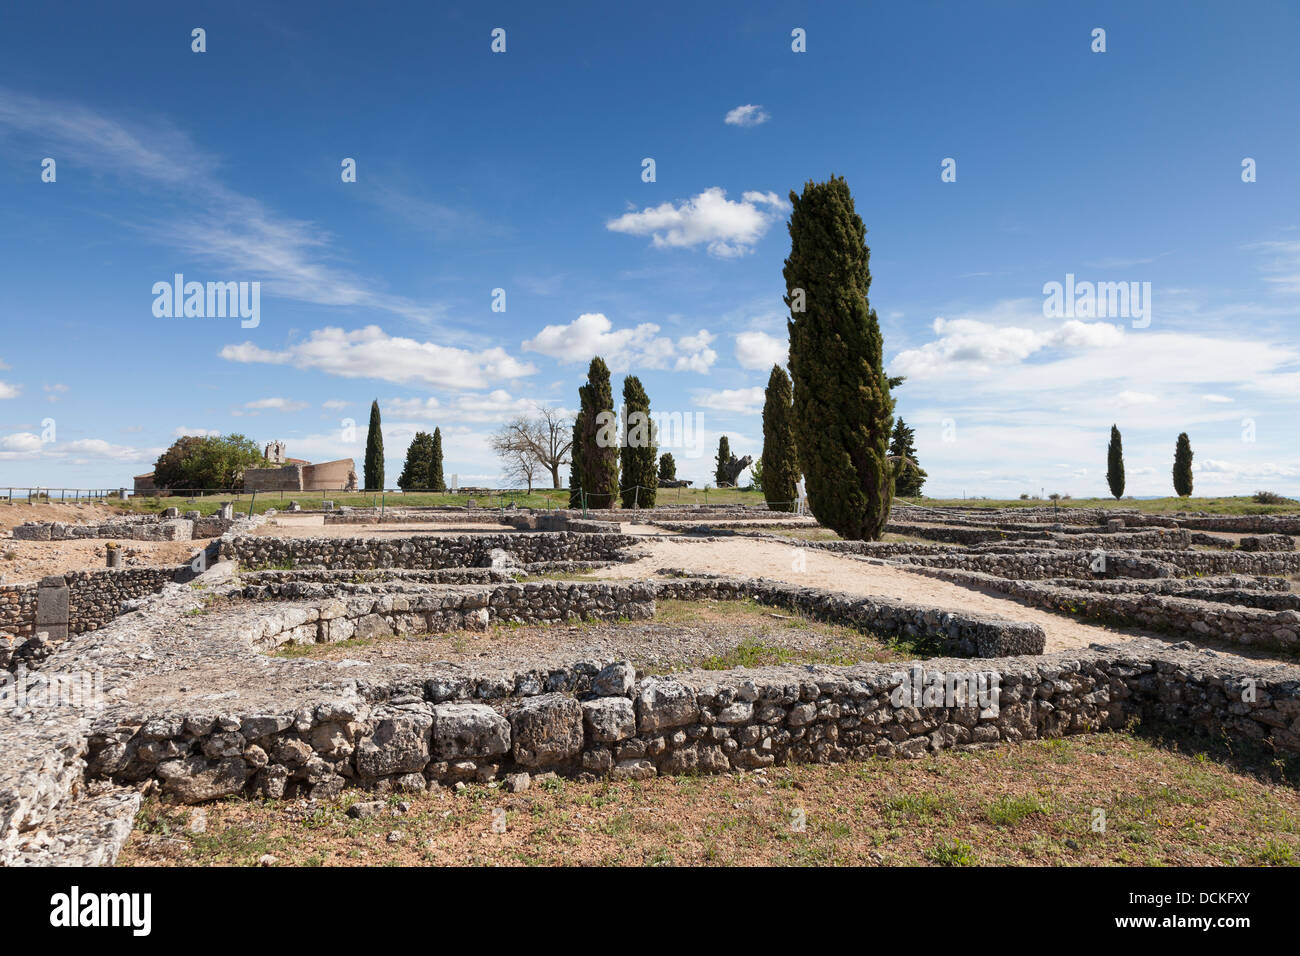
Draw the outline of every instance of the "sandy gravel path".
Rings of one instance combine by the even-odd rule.
[[[816,549],[805,549],[806,571],[794,570],[795,549],[777,542],[740,537],[716,542],[677,538],[646,540],[642,547],[651,553],[647,558],[595,572],[599,577],[636,578],[651,576],[657,568],[666,567],[750,577],[765,577],[857,594],[883,596],[977,614],[989,614],[1042,625],[1047,636],[1046,652],[1085,647],[1093,643],[1111,643],[1144,633],[1136,630],[1119,630],[1078,620],[1024,605],[1000,595],[989,594],[893,567],[870,564]],[[1159,639],[1159,635],[1142,635]]]

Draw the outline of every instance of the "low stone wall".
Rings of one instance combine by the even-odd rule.
[[[373,584],[481,584],[514,582],[518,573],[488,568],[454,568],[430,570],[384,569],[363,570],[307,568],[296,570],[245,571],[240,574],[240,580],[245,586],[245,592],[250,587],[290,584],[356,585]]]
[[[1023,531],[1011,531],[993,528],[938,526],[890,522],[885,527],[885,532],[941,542],[968,545],[1022,539],[1038,538],[1045,539],[1049,536],[1049,532],[1040,528]]]
[[[949,551],[938,554],[898,554],[896,561],[919,567],[956,569],[979,572],[1019,580],[1035,580],[1060,577],[1077,577],[1082,578],[1107,577],[1158,578],[1175,576],[1178,569],[1168,561],[1147,556],[1148,553],[1106,552],[1104,570],[1092,571],[1094,565],[1100,566],[1095,556],[1088,551],[1044,549],[1009,552],[989,552]]]
[[[194,522],[183,518],[161,520],[151,517],[147,518],[118,520],[94,524],[71,524],[60,522],[28,522],[13,528],[13,537],[18,540],[49,541],[89,539],[164,541],[191,540],[194,536]]]
[[[751,599],[770,606],[785,608],[822,621],[844,625],[885,638],[905,638],[933,646],[937,653],[965,657],[992,657],[1041,654],[1045,646],[1045,631],[1036,624],[1016,622],[989,615],[977,616],[875,596],[867,597],[793,585],[771,580],[699,575],[669,578],[655,583],[656,593],[660,599],[698,600],[702,599],[727,600]],[[665,569],[661,574],[686,574],[675,569]]]
[[[325,644],[355,639],[367,640],[394,635],[481,629],[500,623],[534,624],[576,620],[646,619],[654,616],[655,588],[652,583],[558,582],[549,581],[520,584],[431,586],[412,584],[395,591],[391,585],[376,596],[373,585],[322,584],[295,582],[249,585],[240,594],[247,599],[316,600],[272,609],[255,624],[249,638],[253,647],[266,651],[288,644]]]
[[[955,583],[1002,592],[1026,603],[1087,618],[1163,632],[1190,638],[1201,636],[1239,644],[1292,651],[1300,647],[1300,611],[1292,609],[1272,610],[1156,593],[1110,593],[1059,586],[1036,581],[1016,580],[975,572],[927,567],[922,573]]]
[[[59,522],[27,522],[12,529],[15,540],[50,541],[96,539],[113,540],[180,541],[218,537],[242,522],[246,522],[247,518],[224,519],[216,515],[202,517],[196,512],[190,512],[183,518],[160,518],[153,515],[119,519],[93,524],[75,524]]]
[[[1256,515],[1242,516],[1220,515],[1175,515],[1172,519],[1180,526],[1191,530],[1233,533],[1300,535],[1300,515]],[[1163,524],[1171,520],[1168,516],[1139,515],[1125,518],[1128,523],[1136,525]]]
[[[626,550],[638,542],[635,537],[618,534],[563,533],[517,533],[448,536],[418,535],[396,539],[356,538],[280,538],[249,536],[228,536],[220,542],[220,558],[238,561],[242,567],[256,568],[268,565],[346,569],[394,568],[431,569],[490,565],[489,553],[496,548],[509,552],[521,565],[547,561],[604,561],[624,559]]]
[[[564,513],[537,512],[521,514],[515,513],[506,515],[505,521],[518,529],[552,532],[569,531],[591,533],[619,533],[620,523],[613,521],[601,521],[570,516]]]
[[[98,629],[121,613],[122,602],[158,592],[168,583],[187,580],[194,575],[187,565],[179,567],[152,567],[68,572],[61,575],[68,589],[68,610],[67,629],[69,633],[78,634]],[[0,630],[21,637],[30,637],[36,633],[37,583],[0,587]]]
[[[976,676],[968,661],[936,659],[922,663],[695,673],[640,679],[628,662],[584,662],[546,676],[525,675],[483,686],[472,679],[430,682],[422,693],[379,702],[331,701],[291,713],[210,715],[156,714],[93,729],[89,739],[88,774],[125,783],[155,779],[169,798],[192,804],[242,792],[274,798],[301,795],[332,797],[349,785],[385,792],[423,790],[432,784],[491,779],[507,773],[557,771],[585,778],[644,779],[658,774],[709,773],[798,762],[832,762],[881,756],[914,758],[949,749],[1087,733],[1125,726],[1131,719],[1168,721],[1200,731],[1269,741],[1276,750],[1300,751],[1300,671],[1133,645],[1036,659],[1009,658],[981,661]]]
[[[1050,579],[1043,581],[1046,585],[1107,593],[1151,593],[1272,610],[1300,609],[1300,594],[1289,592],[1287,579],[1279,577],[1225,575],[1190,579],[1117,579],[1100,581],[1068,578]]]

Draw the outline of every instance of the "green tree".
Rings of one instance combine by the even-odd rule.
[[[754,460],[750,466],[751,482],[752,490],[763,491],[763,483],[764,479],[763,466],[763,460],[761,456]]]
[[[581,507],[581,492],[585,492],[587,508],[613,508],[619,491],[619,439],[609,371],[603,359],[595,356],[590,363],[587,383],[579,388],[579,413],[576,421],[570,487],[571,507]]]
[[[778,365],[774,365],[766,389],[762,420],[764,444],[761,456],[762,466],[761,474],[751,468],[770,510],[789,512],[795,510],[799,472],[794,431],[791,381],[785,371]]]
[[[672,481],[676,480],[676,471],[675,460],[672,454],[665,452],[660,456],[659,460],[658,479],[665,481]]]
[[[630,375],[624,379],[621,461],[622,503],[625,508],[655,506],[657,486],[656,469],[657,448],[654,424],[650,417],[650,399],[638,377]]]
[[[729,474],[725,471],[725,466],[733,457],[730,451],[728,438],[725,434],[720,437],[717,456],[715,458],[715,485],[720,486],[730,481]]]
[[[848,540],[879,539],[885,526],[893,497],[893,470],[887,458],[894,403],[890,380],[883,371],[883,344],[877,317],[868,300],[870,276],[866,231],[844,178],[833,177],[826,183],[807,182],[802,197],[791,191],[792,212],[788,225],[792,248],[784,266],[793,393],[794,431],[810,509],[819,522]]]
[[[430,473],[430,467],[434,453],[434,438],[424,431],[418,431],[408,447],[403,469],[397,483],[404,492],[415,490],[434,490]]]
[[[1112,495],[1117,501],[1123,497],[1125,486],[1125,471],[1124,466],[1121,433],[1113,423],[1107,452],[1108,466],[1106,477]]]
[[[371,406],[364,464],[364,490],[378,491],[384,489],[384,455],[380,411],[377,400],[373,400]]]
[[[900,497],[913,498],[921,496],[921,490],[928,475],[917,463],[914,441],[915,434],[914,429],[906,425],[901,417],[896,420],[891,437],[889,456],[893,462],[895,481],[895,494]]]
[[[241,434],[231,434],[223,436],[181,436],[157,460],[154,467],[155,487],[179,490],[238,490],[242,485],[244,470],[265,464],[265,458],[254,442]]]
[[[444,476],[442,439],[440,428],[436,427],[432,437],[432,446],[430,455],[429,476],[429,488],[433,491],[441,492],[447,490]]]
[[[1177,495],[1181,497],[1187,497],[1192,494],[1193,486],[1192,466],[1193,454],[1188,434],[1183,432],[1177,438],[1175,457],[1172,473],[1174,486]]]

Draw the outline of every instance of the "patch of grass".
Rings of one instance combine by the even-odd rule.
[[[925,854],[926,859],[938,865],[945,866],[972,866],[977,862],[973,848],[968,844],[959,840],[941,842]]]
[[[1268,504],[1256,503],[1252,496],[1206,498],[1192,497],[1187,498],[1169,497],[1154,499],[1125,499],[1118,501],[1112,498],[1084,498],[1062,499],[1055,504],[1063,510],[1069,508],[1131,510],[1152,514],[1171,514],[1177,512],[1205,512],[1210,514],[1241,515],[1271,514],[1298,511],[1297,503]],[[984,509],[1042,508],[1052,506],[1053,502],[1042,499],[995,499],[983,498],[961,499],[935,499],[923,498],[911,500],[896,499],[901,502],[935,508]]]
[[[1017,796],[1000,798],[992,803],[985,812],[989,822],[1001,826],[1016,826],[1031,815],[1047,813],[1047,808],[1037,796]]]
[[[360,821],[345,816],[348,803],[368,796],[356,790],[324,803],[233,799],[208,805],[206,834],[187,832],[188,810],[146,800],[119,865],[255,864],[262,852],[278,856],[281,865],[643,865],[706,866],[745,865],[1248,865],[1293,866],[1300,863],[1300,757],[1273,764],[1274,755],[1239,741],[1231,753],[1218,742],[1147,728],[1140,734],[1116,732],[1000,746],[982,751],[949,751],[919,760],[870,759],[845,764],[780,766],[761,772],[585,784],[541,779],[521,795],[477,783],[458,794],[446,788],[402,798],[412,805],[404,814],[391,799],[389,812]],[[506,809],[507,833],[492,832],[493,810]],[[1105,812],[1105,828],[1092,829],[1097,809]],[[401,843],[386,842],[393,829],[407,834]]]

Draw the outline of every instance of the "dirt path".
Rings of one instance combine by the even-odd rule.
[[[602,577],[627,578],[646,577],[659,568],[670,567],[740,576],[763,577],[857,594],[882,596],[976,614],[989,614],[1041,625],[1046,633],[1048,652],[1084,647],[1093,643],[1112,643],[1134,636],[1137,631],[1121,631],[1032,608],[1004,597],[973,590],[894,567],[875,565],[815,549],[803,549],[806,570],[795,571],[795,549],[777,542],[743,538],[720,541],[703,541],[680,538],[645,541],[644,547],[651,556],[629,564],[619,565],[597,572]]]

